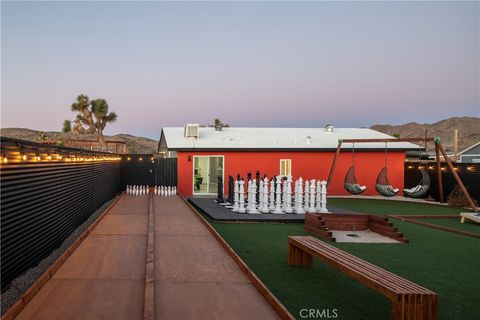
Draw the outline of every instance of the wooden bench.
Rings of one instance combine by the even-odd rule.
[[[370,288],[377,291],[387,297],[392,301],[392,309],[391,320],[422,319],[438,319],[438,295],[432,291],[372,264],[310,236],[290,236],[288,239],[288,265],[311,265],[313,261],[314,256],[343,272],[347,275]]]

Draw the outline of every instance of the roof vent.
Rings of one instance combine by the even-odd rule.
[[[311,144],[311,136],[307,136],[306,139],[306,144]]]
[[[216,124],[214,125],[215,131],[219,132],[222,131],[223,126],[220,122],[219,124]]]
[[[325,127],[325,131],[328,132],[333,132],[334,130],[334,126],[330,124],[327,124]]]
[[[199,137],[199,124],[186,124],[184,128],[184,137],[188,139],[198,139]]]

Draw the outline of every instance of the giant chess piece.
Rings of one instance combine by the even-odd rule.
[[[244,186],[245,182],[242,178],[239,182],[239,208],[238,212],[240,213],[244,213],[246,212],[244,204],[245,198],[245,191]]]
[[[255,178],[252,182],[251,187],[251,205],[249,209],[248,213],[252,214],[256,214],[261,213],[257,210],[256,203],[256,180]]]
[[[248,180],[247,191],[247,203],[246,210],[248,211],[250,210],[252,197],[251,195],[252,189],[252,180]]]
[[[234,185],[234,205],[232,209],[233,212],[238,212],[239,210],[239,180],[235,180]]]
[[[315,208],[316,212],[321,212],[321,184],[320,180],[317,180],[316,185],[316,204]]]
[[[285,213],[291,213],[293,212],[292,205],[292,187],[291,189],[292,177],[290,176],[287,177],[286,186],[286,198],[284,201],[286,202]]]
[[[287,182],[286,177],[282,178],[282,211],[284,211],[285,213],[286,208],[287,186],[286,188]]]
[[[275,182],[273,178],[272,178],[270,182],[270,201],[269,210],[273,212],[275,209]]]
[[[265,177],[263,181],[264,188],[263,191],[263,202],[262,213],[269,213],[269,196],[268,183],[268,179],[265,175]]]
[[[316,212],[315,203],[315,179],[312,179],[310,183],[310,191],[309,195],[310,195],[309,207],[307,212],[311,213],[315,213]]]
[[[281,193],[282,195],[281,184],[282,184],[281,177],[277,176],[276,185],[276,195],[275,210],[272,212],[275,214],[282,214],[283,212],[281,206]]]
[[[225,202],[223,196],[223,180],[221,176],[217,176],[217,197],[216,201],[219,203],[223,203]]]
[[[234,201],[234,180],[232,176],[230,174],[228,181],[228,201],[231,205]]]
[[[303,208],[305,212],[308,212],[310,205],[310,183],[308,179],[305,181],[305,185],[304,202],[304,206]]]
[[[302,204],[303,196],[303,179],[300,177],[298,181],[298,203],[297,214],[304,214],[305,212],[303,208],[303,202]]]
[[[263,204],[264,192],[264,184],[263,179],[260,179],[259,188],[260,189],[258,195],[259,193],[259,202],[258,211],[262,212],[263,211],[263,207],[264,203]]]
[[[323,180],[321,182],[321,207],[320,212],[324,213],[328,212],[327,205],[327,181]]]
[[[255,175],[256,187],[256,192],[255,196],[256,198],[256,203],[259,203],[260,199],[259,196],[260,188],[259,182],[260,184],[260,172],[261,171],[257,170]]]

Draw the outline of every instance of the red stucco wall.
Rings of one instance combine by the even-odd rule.
[[[280,173],[280,159],[292,159],[292,173],[294,180],[300,177],[304,179],[322,179],[327,180],[329,172],[334,156],[334,152],[178,152],[178,190],[181,195],[192,195],[192,190],[194,155],[223,155],[225,159],[224,170],[225,174],[224,178],[225,194],[227,190],[226,184],[229,175],[235,176],[239,173],[246,178],[248,171],[255,175],[256,169],[270,177]],[[355,160],[356,175],[360,184],[368,186],[363,195],[376,195],[375,184],[377,176],[384,165],[384,152],[363,152],[355,151]],[[394,187],[403,190],[404,184],[404,170],[405,152],[398,152],[390,151],[387,156],[388,178]],[[352,163],[352,156],[350,152],[341,152],[337,164],[334,176],[328,193],[332,195],[348,195],[343,186],[344,179],[346,172]],[[187,160],[190,155],[192,160]]]

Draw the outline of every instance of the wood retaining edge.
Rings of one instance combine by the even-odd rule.
[[[393,215],[389,215],[387,216],[395,219],[412,223],[420,225],[427,227],[453,233],[456,234],[467,236],[480,239],[480,234],[469,232],[442,226],[425,222],[418,221],[415,219],[407,218],[404,216]]]
[[[48,281],[52,278],[55,273],[80,245],[91,233],[104,217],[118,201],[122,197],[122,193],[116,197],[100,215],[70,246],[36,281],[32,285],[0,318],[2,320],[11,320],[15,318],[35,296]]]
[[[154,320],[155,316],[155,292],[154,269],[154,215],[153,208],[154,204],[153,189],[149,194],[149,204],[148,227],[148,235],[146,257],[146,270],[145,277],[144,300],[144,320]]]
[[[207,228],[221,245],[229,255],[236,263],[244,273],[252,282],[256,288],[272,307],[281,318],[285,320],[295,319],[285,306],[279,301],[267,287],[239,256],[236,253],[231,247],[223,238],[195,208],[186,198],[180,197],[190,208],[195,214],[199,219]]]

